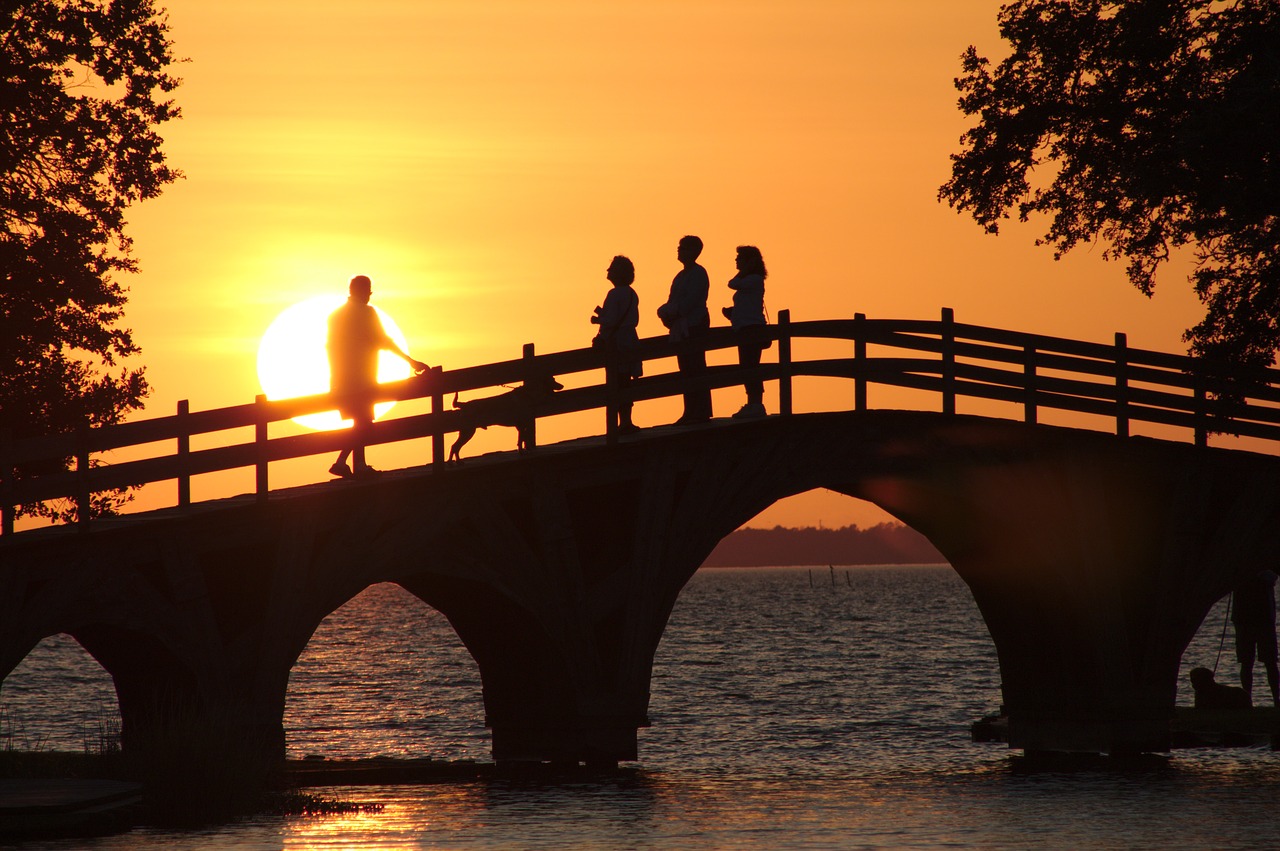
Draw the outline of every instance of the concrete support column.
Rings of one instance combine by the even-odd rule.
[[[1181,656],[1210,608],[1242,576],[1266,566],[1258,556],[1272,551],[1277,513],[1274,491],[1244,457],[1211,456],[1193,447],[1163,447],[1147,455],[1144,444],[1101,436],[1065,434],[1033,427],[1022,430],[973,428],[962,446],[939,446],[919,453],[929,461],[913,473],[864,482],[860,491],[930,538],[970,587],[997,648],[1011,746],[1032,751],[1125,753],[1167,750]]]
[[[181,660],[153,637],[118,628],[100,625],[75,630],[73,635],[113,676],[121,715],[121,744],[124,755],[147,785],[150,803],[166,812],[238,812],[264,787],[272,770],[284,756],[285,740],[282,721],[283,701],[261,699],[245,691],[252,678],[229,675],[226,664],[191,665],[191,660]]]
[[[164,748],[183,750],[207,750],[210,754],[240,751],[246,759],[278,760],[284,758],[283,702],[248,695],[235,678],[211,677],[212,671],[193,672],[153,646],[130,641],[104,640],[100,628],[77,633],[75,637],[99,660],[113,677],[121,716],[121,746],[127,754]]]
[[[475,659],[481,675],[487,727],[492,729],[494,759],[499,762],[529,762],[611,764],[637,758],[637,728],[646,724],[647,690],[621,692],[614,686],[615,672],[600,664],[596,635],[580,619],[581,613],[556,603],[556,596],[518,600],[482,583],[431,575],[399,579],[400,584],[446,616]]]
[[[1120,588],[1127,565],[1105,565],[1070,576],[1054,575],[1050,565],[1027,559],[1016,572],[1000,572],[959,559],[955,567],[970,586],[994,640],[1000,664],[1005,713],[1009,719],[1009,746],[1028,750],[1119,754],[1167,750],[1180,656],[1195,630],[1176,627],[1199,621],[1192,615],[1160,611],[1155,593],[1143,599],[1128,595]]]

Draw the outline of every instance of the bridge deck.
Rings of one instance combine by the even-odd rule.
[[[432,467],[443,466],[446,435],[477,424],[473,415],[444,407],[449,394],[478,390],[490,393],[537,376],[585,376],[587,383],[529,405],[522,413],[531,419],[597,409],[610,424],[621,403],[675,397],[693,388],[725,388],[753,377],[776,384],[778,413],[792,414],[794,378],[843,382],[830,398],[849,398],[852,411],[868,410],[868,388],[874,384],[933,393],[943,414],[955,414],[959,397],[1014,404],[1023,421],[1035,423],[1043,410],[1069,411],[1097,416],[1118,435],[1127,436],[1134,422],[1175,428],[1200,447],[1215,433],[1280,442],[1280,369],[1244,370],[1178,355],[1131,348],[1121,333],[1108,345],[958,323],[947,308],[939,320],[844,319],[791,323],[788,310],[763,332],[771,342],[770,361],[750,370],[735,366],[711,366],[696,380],[666,370],[682,345],[665,338],[643,340],[637,353],[648,365],[645,376],[620,391],[604,382],[607,353],[592,348],[538,355],[529,344],[520,359],[429,374],[380,387],[376,400],[428,399],[431,412],[374,424],[367,445],[430,438]],[[268,472],[272,462],[335,452],[351,439],[341,431],[270,437],[270,424],[333,409],[328,393],[307,398],[271,401],[261,396],[252,404],[195,412],[181,402],[177,415],[18,440],[0,438],[0,533],[11,534],[22,508],[61,499],[73,502],[80,524],[93,521],[93,495],[159,481],[177,481],[179,507],[189,506],[192,476],[250,467],[256,471],[255,499],[268,500],[273,493]],[[193,451],[191,438],[252,428],[253,441]],[[111,464],[113,451],[159,444],[174,448],[151,457]],[[740,339],[731,329],[717,328],[701,344],[707,351],[734,350]],[[849,356],[831,357],[831,345],[848,346]],[[604,435],[581,440],[618,440],[611,424]]]
[[[381,469],[371,476],[359,478],[334,478],[324,481],[273,489],[265,496],[268,504],[307,498],[338,489],[373,487],[383,483],[443,476],[458,476],[524,460],[554,458],[591,449],[599,449],[611,444],[629,445],[657,437],[694,431],[730,429],[738,422],[725,416],[699,425],[661,425],[618,436],[615,442],[603,435],[578,437],[538,446],[526,452],[514,450],[497,450],[470,457],[461,462],[442,465],[427,463],[403,468]],[[152,523],[250,508],[263,504],[263,499],[256,493],[248,492],[174,506],[170,506],[94,519],[87,529],[98,532],[133,528]],[[25,531],[18,537],[0,537],[0,550],[8,544],[27,543],[83,534],[87,530],[76,526],[54,525]],[[318,471],[326,462],[316,460]]]

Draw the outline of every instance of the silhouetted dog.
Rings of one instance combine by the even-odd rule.
[[[461,402],[455,392],[453,407],[465,413],[464,424],[459,430],[458,437],[450,449],[448,463],[461,462],[460,451],[473,437],[477,429],[495,425],[509,426],[517,428],[517,449],[522,452],[528,447],[534,421],[531,408],[536,403],[564,387],[552,376],[544,376],[526,381],[522,386],[496,396]]]
[[[1194,704],[1195,709],[1251,709],[1251,701],[1243,688],[1224,685],[1216,682],[1212,671],[1206,668],[1199,667],[1191,670],[1189,676],[1195,693]]]

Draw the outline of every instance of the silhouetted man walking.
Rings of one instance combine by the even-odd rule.
[[[387,334],[376,311],[369,303],[372,291],[371,279],[361,274],[350,280],[348,301],[332,313],[328,321],[327,349],[330,367],[330,390],[343,417],[353,420],[352,446],[341,451],[329,472],[335,476],[348,477],[376,472],[366,463],[364,449],[367,432],[374,419],[374,394],[377,382],[378,353],[385,349],[407,361],[416,373],[426,371],[427,365],[410,357]],[[353,469],[347,465],[347,458],[352,455]]]

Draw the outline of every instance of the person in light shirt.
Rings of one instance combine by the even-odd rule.
[[[348,300],[330,315],[328,320],[327,351],[330,367],[330,390],[344,419],[353,419],[352,445],[343,449],[329,470],[331,474],[343,478],[370,474],[376,471],[366,463],[364,441],[374,418],[374,394],[377,383],[377,365],[380,351],[387,350],[408,362],[416,374],[428,369],[427,365],[410,357],[387,334],[376,311],[370,304],[372,285],[369,276],[359,275],[350,279]],[[352,467],[346,462],[352,457]]]

